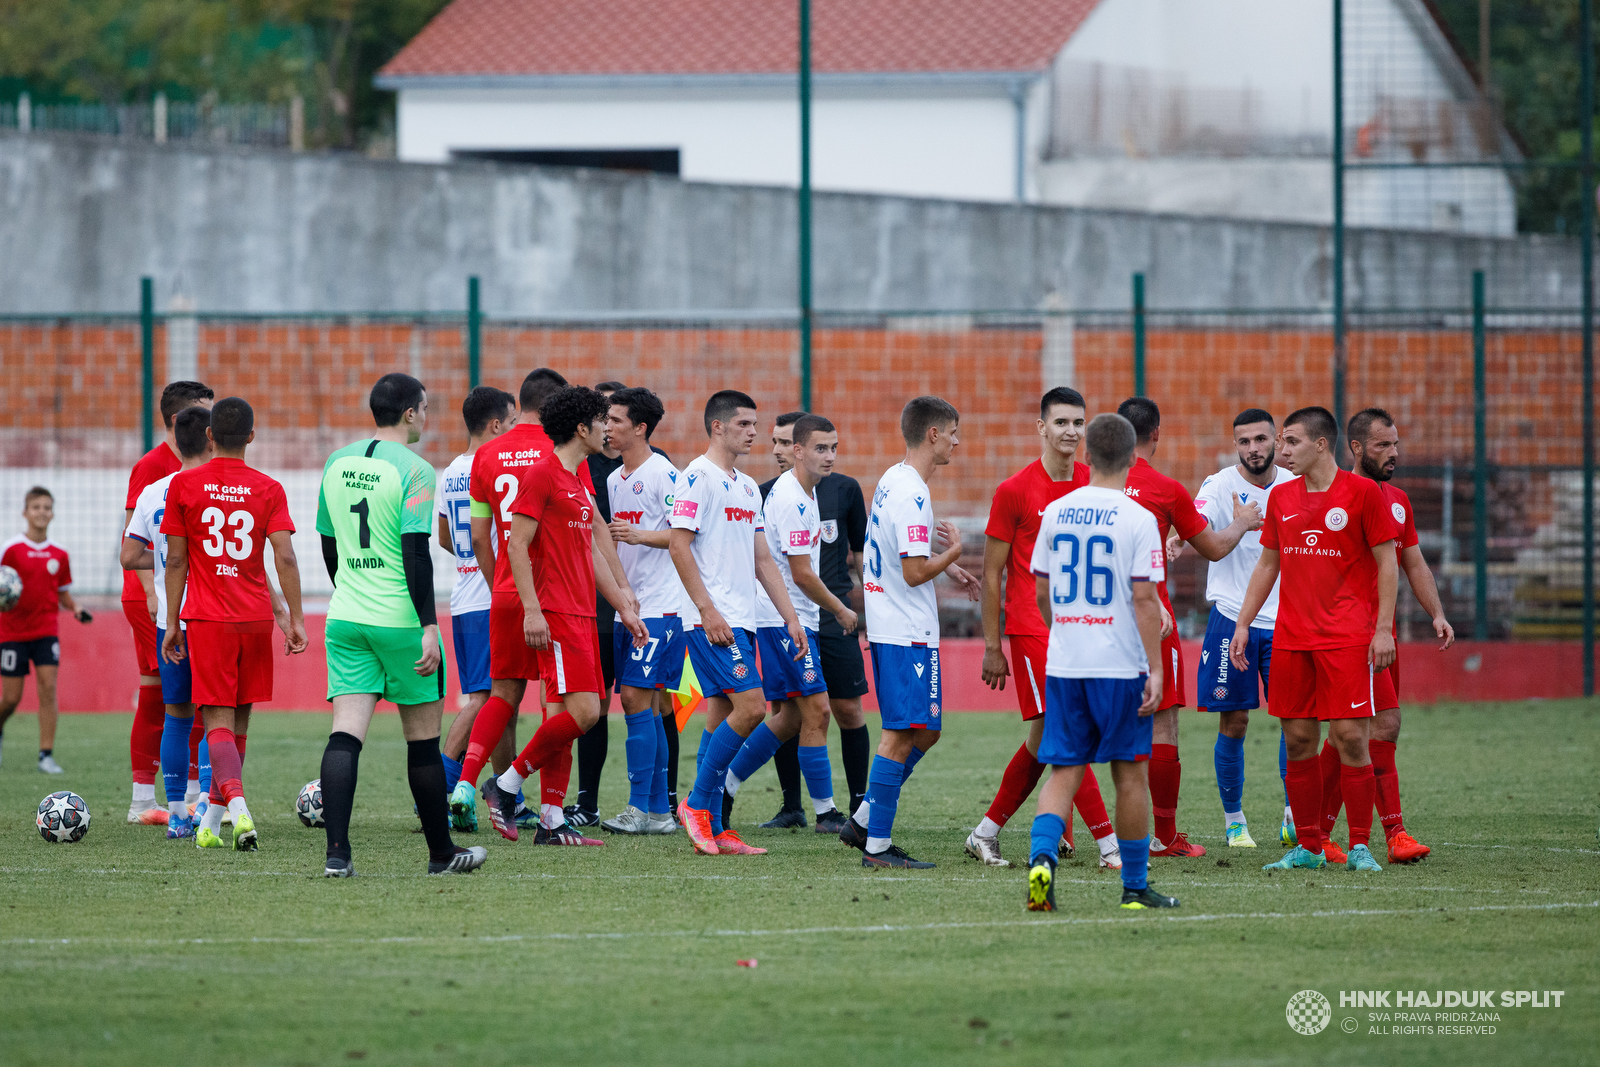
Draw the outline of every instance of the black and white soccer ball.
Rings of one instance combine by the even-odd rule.
[[[85,801],[75,793],[63,790],[51,793],[39,805],[35,822],[44,841],[54,843],[70,843],[80,841],[89,830],[91,816]]]
[[[23,589],[21,577],[15,569],[9,566],[0,565],[0,612],[12,610],[20,600]]]
[[[323,805],[323,797],[320,778],[307,783],[299,793],[295,806],[296,814],[301,822],[307,827],[316,828],[324,826]]]

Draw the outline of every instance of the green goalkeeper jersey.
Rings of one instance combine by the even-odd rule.
[[[368,438],[338,450],[327,459],[320,488],[316,527],[319,533],[336,539],[339,564],[327,618],[380,627],[418,627],[420,622],[407,590],[402,552],[402,534],[432,534],[435,473],[430,464],[403,445]]]

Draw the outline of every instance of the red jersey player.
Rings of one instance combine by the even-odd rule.
[[[1283,427],[1281,458],[1298,477],[1273,491],[1261,537],[1262,552],[1248,586],[1229,653],[1236,668],[1247,669],[1248,630],[1274,584],[1279,581],[1279,610],[1274,633],[1271,714],[1280,719],[1289,755],[1286,784],[1300,844],[1266,869],[1325,868],[1321,772],[1317,760],[1318,720],[1329,721],[1329,736],[1341,756],[1341,788],[1348,802],[1349,870],[1380,871],[1368,848],[1376,792],[1368,745],[1379,699],[1374,678],[1394,662],[1393,620],[1397,583],[1396,545],[1400,530],[1374,481],[1340,470],[1333,459],[1338,427],[1327,409],[1312,406],[1290,414]]]
[[[23,512],[28,531],[0,545],[0,564],[14,569],[22,581],[22,594],[14,607],[0,614],[0,731],[19,705],[30,666],[37,667],[36,687],[39,705],[39,735],[38,770],[51,775],[64,773],[52,754],[57,720],[56,681],[60,659],[58,632],[58,610],[69,610],[83,624],[91,621],[90,613],[78,607],[68,591],[72,581],[68,551],[48,538],[48,527],[53,518],[53,497],[49,490],[36,485],[25,493]]]
[[[596,588],[617,610],[619,622],[633,634],[636,648],[645,645],[649,634],[632,606],[636,603],[627,585],[617,583],[592,531],[598,510],[592,493],[579,476],[588,472],[587,457],[602,450],[610,404],[602,394],[584,387],[570,387],[551,395],[540,408],[540,422],[547,428],[554,450],[525,472],[512,508],[511,535],[502,556],[509,564],[522,613],[519,639],[536,659],[550,715],[508,770],[483,785],[483,797],[496,830],[509,840],[518,840],[514,800],[525,779],[571,751],[572,743],[599,720],[604,688],[595,620]],[[599,845],[566,825],[564,818],[552,826],[542,821],[536,843]]]
[[[1442,639],[1441,651],[1453,645],[1454,633],[1443,612],[1434,577],[1421,554],[1412,505],[1406,493],[1391,482],[1399,454],[1399,434],[1391,416],[1381,408],[1367,408],[1350,418],[1347,434],[1356,472],[1376,483],[1391,514],[1401,529],[1397,547],[1399,569],[1404,572],[1419,603],[1431,618],[1437,636]],[[1375,715],[1369,747],[1374,773],[1379,818],[1390,862],[1411,863],[1426,857],[1432,850],[1414,839],[1404,828],[1395,761],[1395,749],[1400,728],[1398,655],[1393,665],[1374,677]],[[1320,755],[1324,798],[1324,835],[1330,834],[1342,804],[1338,749],[1326,742]],[[1330,839],[1325,854],[1330,863],[1337,862],[1338,850]]]
[[[157,661],[157,602],[151,570],[125,570],[121,606],[132,631],[140,677],[138,700],[130,735],[130,755],[133,787],[128,822],[165,826],[168,812],[155,803],[155,782],[160,765],[160,741],[166,721]],[[140,495],[147,486],[182,469],[174,434],[174,418],[179,412],[195,405],[210,408],[215,393],[200,382],[178,381],[166,385],[158,403],[166,430],[165,438],[141,458],[130,473],[123,526],[126,530]]]
[[[1123,401],[1117,411],[1135,426],[1137,459],[1127,478],[1124,492],[1154,514],[1164,545],[1171,530],[1212,563],[1230,554],[1244,534],[1261,527],[1262,516],[1258,507],[1234,500],[1234,521],[1225,529],[1214,531],[1196,508],[1192,497],[1182,484],[1158,471],[1150,464],[1160,440],[1160,411],[1149,398],[1135,397]],[[1205,847],[1191,843],[1176,827],[1176,813],[1182,773],[1178,750],[1178,710],[1186,705],[1185,670],[1165,579],[1157,587],[1163,612],[1162,666],[1164,673],[1162,705],[1154,717],[1149,776],[1153,823],[1150,857],[1181,857],[1205,855]]]
[[[285,648],[292,655],[306,648],[297,563],[290,537],[294,530],[281,484],[244,463],[246,446],[254,440],[253,411],[245,400],[230,396],[214,405],[209,433],[216,457],[202,466],[176,474],[170,483],[161,528],[168,545],[166,635],[159,653],[172,661],[190,656],[193,698],[205,723],[212,768],[211,803],[196,834],[197,848],[223,847],[220,832],[224,801],[234,820],[233,848],[242,851],[256,850],[256,832],[241,789],[243,749],[252,704],[271,699],[273,607],[263,561],[265,545],[270,540],[289,617]]]
[[[1044,512],[1051,502],[1089,483],[1089,467],[1074,460],[1083,438],[1086,412],[1082,395],[1072,388],[1056,387],[1042,396],[1037,430],[1044,443],[1042,457],[1001,483],[995,493],[987,524],[982,594],[982,620],[986,648],[981,677],[993,689],[1002,689],[1015,668],[1017,700],[1029,733],[1005,769],[997,794],[984,817],[965,843],[965,853],[990,866],[1010,866],[1000,853],[997,833],[1033,791],[1044,769],[1036,757],[1042,735],[1046,663],[1049,633],[1036,607],[1036,582],[1029,565]],[[1100,848],[1100,866],[1121,868],[1116,838],[1092,769],[1086,767],[1083,782],[1073,801]],[[1010,664],[1001,648],[1001,582],[1005,584],[1004,631],[1010,646]],[[1072,853],[1072,827],[1069,819],[1061,847],[1065,856]]]

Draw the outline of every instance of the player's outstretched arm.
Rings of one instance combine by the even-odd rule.
[[[822,581],[813,568],[809,554],[789,556],[791,572],[797,587],[810,599],[820,607],[834,615],[839,621],[843,632],[847,634],[855,632],[858,622],[856,614],[834,594]]]
[[[178,663],[186,657],[183,633],[179,624],[179,618],[189,566],[187,548],[187,539],[184,535],[167,534],[167,564],[165,579],[168,601],[167,618],[165,622],[165,637],[158,654],[169,663]]]
[[[652,530],[645,530],[624,520],[613,519],[608,525],[611,536],[615,542],[666,550],[670,548],[670,529]]]
[[[1453,628],[1445,617],[1434,576],[1423,556],[1419,546],[1413,545],[1401,550],[1401,564],[1414,595],[1432,620],[1437,636],[1443,640],[1440,650],[1448,649],[1453,644],[1455,637]]]
[[[515,586],[524,609],[523,633],[527,645],[537,650],[549,647],[549,631],[535,588],[529,550],[539,525],[538,521],[527,515],[516,512],[512,518],[507,549],[510,568]]]
[[[285,635],[285,652],[291,655],[304,652],[308,644],[303,615],[301,581],[297,558],[292,544],[290,530],[276,530],[268,536],[273,549],[275,566],[281,590],[288,609],[289,627]],[[169,563],[171,542],[169,537]],[[169,581],[169,597],[171,594],[171,586]]]
[[[1281,562],[1280,552],[1275,549],[1263,549],[1249,581],[1238,618],[1234,635],[1230,643],[1229,657],[1235,667],[1243,671],[1249,666],[1247,656],[1249,629],[1265,603],[1278,579]]]
[[[735,643],[731,628],[718,611],[712,601],[693,556],[692,547],[695,530],[675,528],[670,531],[669,553],[687,594],[701,616],[701,626],[707,640],[713,644],[726,647]]]
[[[992,689],[1003,690],[1010,672],[1002,647],[1001,609],[1006,566],[1012,547],[1010,543],[994,536],[986,535],[981,594],[981,620],[985,649],[981,670],[982,681]]]
[[[123,539],[119,554],[119,563],[124,570],[154,570],[154,553],[144,541],[136,537],[128,536]]]
[[[1214,530],[1208,525],[1187,542],[1203,557],[1211,562],[1217,562],[1230,553],[1246,533],[1259,529],[1264,521],[1264,513],[1254,504],[1245,504],[1237,494],[1233,494],[1233,521],[1223,530]]]
[[[591,536],[591,560],[594,571],[597,591],[617,612],[617,618],[633,637],[633,646],[639,648],[648,643],[648,630],[638,616],[638,598],[625,578],[620,586],[615,579],[598,547],[598,542],[608,538],[603,535],[599,537]]]
[[[931,581],[956,563],[962,552],[962,540],[959,528],[944,519],[938,523],[938,536],[948,547],[931,557],[907,556],[901,558],[902,574],[908,586],[916,587]],[[966,579],[972,580],[969,574]]]
[[[808,653],[809,643],[804,630],[799,622],[779,568],[771,556],[765,537],[759,535],[754,539],[755,571],[757,579],[766,591],[785,623],[786,629],[795,647],[794,659],[798,661]]]
[[[1378,607],[1376,627],[1370,648],[1370,660],[1375,671],[1387,669],[1395,660],[1395,645],[1393,632],[1395,607],[1398,589],[1398,566],[1395,549],[1395,541],[1391,539],[1372,548],[1378,567]]]
[[[1157,584],[1151,581],[1134,581],[1132,587],[1134,613],[1147,658],[1147,665],[1161,664],[1161,606]],[[1164,685],[1164,675],[1162,671],[1151,669],[1147,673],[1145,690],[1138,714],[1141,718],[1153,715],[1161,703]]]

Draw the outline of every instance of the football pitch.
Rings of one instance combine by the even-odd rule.
[[[321,879],[322,831],[302,828],[290,810],[299,786],[316,775],[329,721],[325,714],[259,714],[252,725],[245,779],[262,842],[259,853],[206,852],[125,821],[128,715],[64,716],[57,751],[68,775],[48,780],[32,768],[33,717],[10,722],[0,772],[0,1060],[9,1066],[74,1064],[597,1063],[795,1064],[1035,1062],[1369,1064],[1590,1063],[1600,1023],[1600,844],[1596,843],[1600,701],[1410,708],[1398,757],[1408,828],[1435,851],[1425,863],[1362,876],[1339,870],[1266,874],[1259,866],[1280,856],[1276,726],[1259,713],[1247,746],[1246,809],[1259,850],[1225,850],[1212,771],[1213,720],[1184,715],[1182,828],[1211,851],[1201,859],[1152,862],[1151,883],[1183,901],[1176,914],[1120,912],[1116,874],[1099,869],[1081,822],[1078,855],[1060,868],[1055,915],[1025,912],[1025,871],[983,868],[962,856],[964,834],[982,814],[1023,731],[1012,714],[949,714],[943,740],[905,786],[895,840],[939,868],[924,872],[863,871],[856,853],[816,833],[748,830],[746,840],[771,848],[767,857],[693,857],[685,838],[610,838],[603,849],[561,849],[503,842],[482,818],[489,863],[475,875],[429,878],[405,780],[405,750],[395,715],[380,716],[364,749],[353,831],[357,879]],[[45,844],[32,824],[37,801],[57,787],[81,793],[94,813],[90,834],[75,845]],[[779,807],[771,766],[745,785],[734,818],[742,833]],[[1396,992],[1484,991],[1496,991],[1491,1009],[1396,1007]],[[1327,1028],[1306,1036],[1289,1027],[1285,1005],[1300,990],[1318,990],[1332,1005]],[[610,815],[626,800],[621,722],[614,720],[601,809]],[[1001,836],[1008,858],[1025,860],[1031,800]],[[1340,992],[1386,991],[1390,1008],[1341,1006]],[[686,731],[680,784],[690,783],[699,719]],[[1498,1006],[1518,990],[1536,994],[1519,1006]]]

